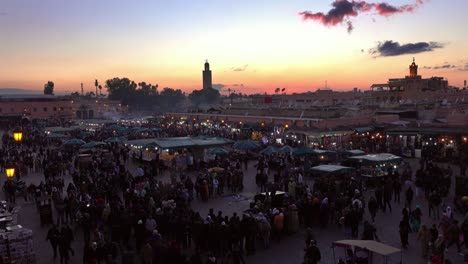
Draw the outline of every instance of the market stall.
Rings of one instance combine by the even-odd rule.
[[[351,167],[347,167],[338,165],[320,165],[318,166],[312,167],[310,170],[312,175],[320,176],[341,175],[347,174],[351,173],[355,171],[355,169]]]
[[[398,156],[392,154],[386,153],[382,153],[378,154],[372,154],[359,156],[355,156],[349,157],[345,164],[349,164],[356,168],[360,170],[362,176],[367,177],[380,177],[387,176],[389,171],[390,170],[395,170],[402,160],[402,158]]]
[[[334,258],[334,263],[336,263],[336,255],[335,248],[338,247],[344,248],[346,258],[349,257],[347,249],[351,249],[351,251],[354,255],[357,264],[364,264],[381,263],[385,264],[392,263],[402,263],[402,257],[401,250],[397,248],[388,245],[372,240],[340,240],[332,243],[333,254]],[[400,256],[391,258],[391,256],[400,252]],[[374,254],[379,255],[383,258],[379,259],[377,255],[374,258]]]

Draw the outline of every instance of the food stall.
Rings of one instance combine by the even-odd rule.
[[[376,177],[383,177],[388,175],[388,171],[391,170],[397,169],[397,166],[401,163],[402,159],[401,157],[388,153],[381,153],[379,154],[371,154],[359,156],[355,156],[349,157],[347,161],[344,162],[344,164],[348,164],[360,170],[361,176],[373,178]]]

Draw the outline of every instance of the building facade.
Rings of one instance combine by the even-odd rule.
[[[453,95],[456,91],[449,88],[448,81],[441,77],[422,78],[422,76],[418,74],[418,66],[413,59],[412,63],[409,67],[409,75],[402,78],[395,78],[389,79],[387,83],[383,84],[373,84],[370,91],[364,99],[362,104],[366,105],[397,104],[411,104],[425,101],[428,102],[435,102],[453,97]]]
[[[0,95],[0,117],[2,118],[19,119],[24,118],[32,120],[35,119],[58,119],[60,120],[72,118],[73,114],[71,100],[67,98],[50,95]]]

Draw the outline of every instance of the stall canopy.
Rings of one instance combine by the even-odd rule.
[[[348,158],[351,160],[361,162],[365,164],[374,165],[386,163],[400,162],[402,159],[401,157],[388,153],[383,153],[379,154],[372,154],[359,156],[355,156]]]
[[[366,152],[362,150],[347,150],[344,152],[350,156],[361,156],[366,155]]]
[[[86,144],[86,142],[80,139],[78,139],[74,138],[76,139],[71,139],[65,142],[64,141],[64,145],[71,146],[80,146]]]
[[[54,133],[62,133],[71,132],[79,130],[81,130],[81,127],[77,126],[72,126],[68,127],[48,127],[44,128],[45,133],[49,134]]]
[[[121,143],[127,141],[127,138],[125,137],[112,137],[105,139],[104,142],[111,143]]]
[[[135,140],[127,141],[126,144],[134,147],[141,148],[145,147],[152,146],[158,147],[164,149],[191,148],[189,147],[213,147],[231,144],[232,142],[231,140],[222,138],[211,138],[201,139],[186,137],[176,137],[174,138],[156,138]]]
[[[364,133],[373,131],[375,129],[372,127],[358,127],[354,129],[356,132],[360,133]]]
[[[274,154],[278,152],[278,149],[276,147],[272,146],[268,146],[268,147],[259,152],[260,154],[265,155],[270,155]]]
[[[219,147],[216,148],[212,149],[208,152],[208,153],[212,155],[225,155],[229,154],[229,151],[223,148]]]
[[[337,165],[319,165],[321,166],[316,166],[311,168],[311,171],[320,174],[328,174],[326,175],[332,174],[336,174],[350,172],[354,170],[354,168],[350,167],[341,166]]]
[[[294,150],[293,153],[295,155],[308,155],[315,154],[314,150],[310,148],[304,147],[303,148],[299,148]]]
[[[384,256],[392,255],[401,251],[400,249],[372,240],[341,240],[333,242],[333,246],[352,246],[367,250],[378,254]]]
[[[278,150],[278,152],[283,153],[288,153],[288,154],[293,152],[294,150],[295,149],[287,145],[286,145],[282,147]]]
[[[262,145],[259,142],[250,140],[239,140],[234,143],[232,147],[233,149],[242,150],[253,150],[258,148]]]
[[[69,138],[70,136],[62,134],[56,133],[50,133],[52,134],[48,134],[47,137],[49,139],[62,139]]]
[[[293,151],[293,154],[298,155],[315,155],[328,156],[332,156],[336,154],[336,152],[332,151],[325,150],[313,149],[305,147],[301,148],[300,148]]]
[[[99,142],[93,141],[88,143],[87,143],[81,146],[81,148],[85,148],[83,149],[90,148],[95,148],[97,147],[106,145],[107,144],[103,142]]]

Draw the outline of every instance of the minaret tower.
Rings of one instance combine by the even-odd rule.
[[[204,71],[202,72],[203,80],[203,89],[212,88],[212,74],[210,69],[210,65],[209,64],[207,59],[204,65]]]
[[[416,78],[418,75],[418,65],[415,64],[415,59],[413,56],[413,61],[411,65],[409,66],[410,72],[410,73],[409,77],[412,78]]]

